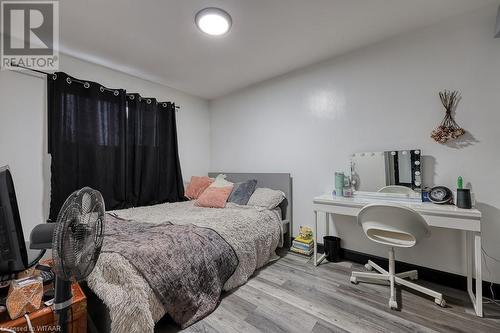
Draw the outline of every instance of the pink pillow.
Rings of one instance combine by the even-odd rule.
[[[201,207],[218,208],[224,208],[228,198],[232,191],[234,185],[219,187],[210,186],[200,195],[196,201],[196,205]]]
[[[190,199],[197,199],[214,181],[213,179],[206,176],[198,177],[200,176],[192,176],[190,182],[187,187],[185,192],[185,196]]]

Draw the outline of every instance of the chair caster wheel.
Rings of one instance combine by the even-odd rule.
[[[358,284],[357,278],[352,276],[350,279],[350,282],[353,284]]]
[[[369,264],[368,263],[364,265],[365,269],[369,271],[372,271],[373,269],[373,267]]]
[[[396,301],[394,300],[390,300],[389,303],[390,308],[394,310],[398,308],[398,305]]]
[[[435,302],[436,304],[444,308],[445,306],[446,308],[446,301],[443,299],[437,299],[436,297]]]

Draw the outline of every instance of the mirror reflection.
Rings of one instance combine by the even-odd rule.
[[[358,153],[352,155],[351,162],[351,175],[354,188],[356,192],[374,192],[401,195],[419,198],[421,194],[422,185],[421,162],[421,152],[418,148],[411,150],[407,150],[376,152]]]

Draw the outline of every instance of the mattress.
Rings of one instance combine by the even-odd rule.
[[[152,223],[171,222],[175,224],[194,224],[198,226],[210,228],[218,232],[233,248],[237,254],[240,264],[233,275],[223,287],[226,291],[245,283],[255,270],[261,267],[271,260],[276,259],[275,248],[283,243],[283,234],[280,209],[270,210],[263,208],[244,206],[229,204],[223,209],[217,209],[197,207],[191,202],[181,202],[128,209],[110,212],[118,217],[135,221]],[[164,316],[165,312],[159,300],[145,280],[126,259],[116,253],[101,255],[94,271],[88,279],[88,286],[103,302],[109,310],[109,318],[112,322],[105,331],[101,326],[100,331],[122,332],[126,331],[130,332],[130,325],[137,325],[141,327],[143,332],[153,332],[155,323]],[[136,302],[135,307],[124,307],[119,305],[127,302]]]

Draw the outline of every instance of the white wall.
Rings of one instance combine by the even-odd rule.
[[[452,187],[460,174],[471,185],[479,202],[478,206],[484,215],[483,230],[484,249],[491,255],[500,259],[500,130],[500,40],[492,38],[497,7],[491,6],[479,11],[451,19],[434,26],[396,38],[260,84],[211,102],[211,170],[233,172],[290,172],[294,179],[294,229],[296,234],[299,225],[312,225],[312,197],[333,190],[334,171],[347,168],[349,155],[355,152],[418,148],[425,154],[425,184],[441,184]],[[463,236],[457,232],[433,229],[433,236],[414,249],[398,250],[398,259],[426,266],[465,275]],[[462,147],[441,145],[432,141],[429,134],[445,115],[437,94],[442,89],[456,89],[462,91],[463,99],[458,109],[456,119],[469,133]],[[346,248],[386,257],[386,249],[368,241],[352,219],[338,216],[334,222]],[[485,278],[500,282],[500,266],[488,259],[493,276],[485,272]]]
[[[14,179],[25,237],[28,238],[33,226],[44,221],[48,216],[50,189],[50,157],[47,153],[46,88],[45,80],[34,76],[8,71],[0,71],[0,165],[9,164]],[[60,70],[78,78],[95,81],[109,87],[123,88],[131,92],[138,92],[144,96],[173,101],[182,107],[177,114],[177,125],[181,165],[184,179],[189,179],[191,175],[207,174],[209,167],[209,117],[207,101],[165,86],[147,81],[96,65],[62,55]]]

